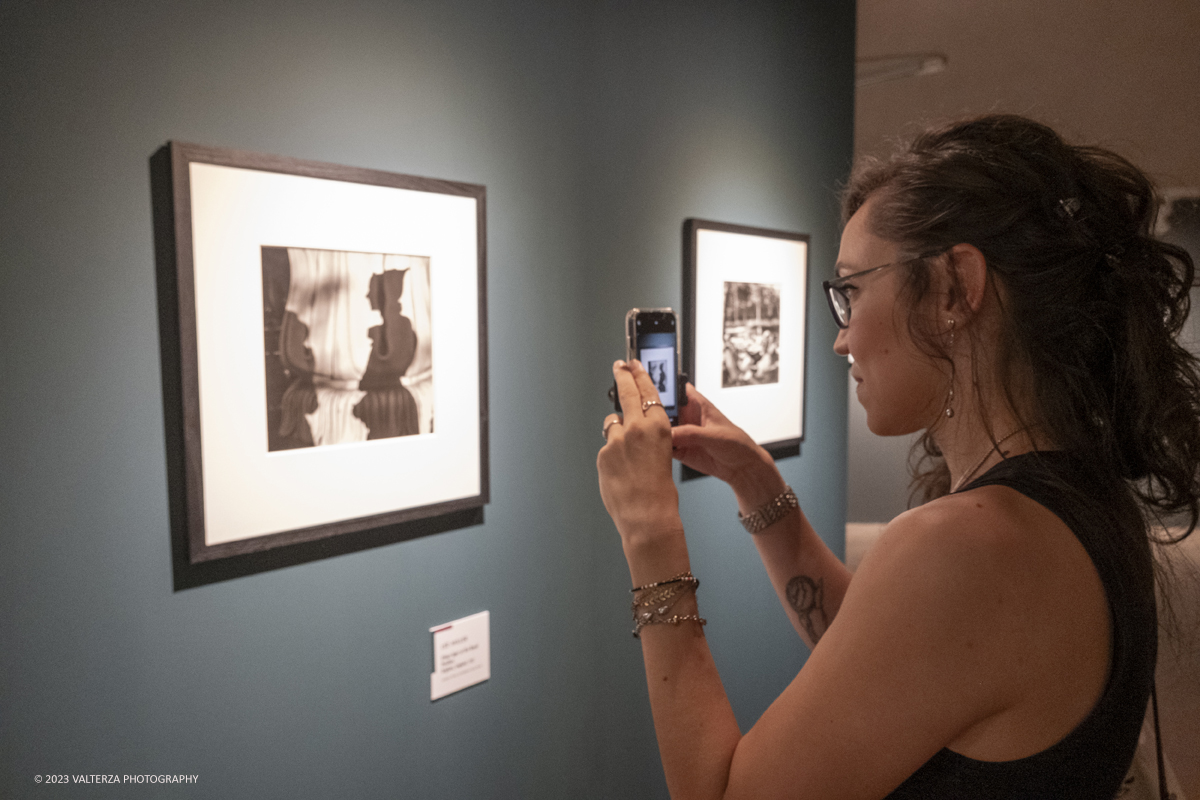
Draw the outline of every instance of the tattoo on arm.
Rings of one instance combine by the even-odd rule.
[[[786,587],[786,595],[789,606],[795,611],[801,624],[815,645],[828,626],[828,620],[824,609],[823,586],[823,579],[814,581],[811,577],[800,575],[789,580]]]

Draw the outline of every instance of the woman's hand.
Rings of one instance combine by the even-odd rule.
[[[672,475],[672,439],[670,422],[651,379],[638,361],[627,363],[617,361],[613,369],[623,415],[609,415],[604,422],[607,443],[600,451],[597,461],[602,499],[620,534],[627,550],[633,545],[651,544],[658,539],[683,532],[678,509],[678,495]]]
[[[771,456],[742,430],[730,421],[690,383],[685,386],[689,402],[681,408],[680,425],[672,430],[674,457],[691,468],[725,481],[733,488],[744,510],[755,508],[783,491],[784,484]]]

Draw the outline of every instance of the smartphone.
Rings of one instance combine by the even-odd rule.
[[[627,360],[637,359],[643,366],[656,386],[662,403],[673,425],[678,422],[682,377],[680,373],[680,350],[678,332],[678,317],[671,308],[646,309],[630,309],[626,316],[626,338]]]

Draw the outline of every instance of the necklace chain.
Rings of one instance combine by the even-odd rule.
[[[961,488],[964,483],[972,477],[994,452],[999,451],[1000,445],[1025,430],[1025,427],[1012,432],[994,443],[991,449],[986,452],[981,460],[977,463],[957,481],[951,490],[951,494],[955,493]],[[1004,457],[1005,453],[1001,452],[1001,456]]]

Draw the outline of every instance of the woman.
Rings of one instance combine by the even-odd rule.
[[[808,524],[770,457],[691,387],[681,426],[671,429],[647,373],[636,363],[614,365],[624,416],[609,415],[598,460],[601,494],[621,536],[634,584],[635,629],[642,642],[651,703],[668,785],[674,798],[1114,797],[1132,758],[1152,685],[1157,641],[1148,519],[1185,513],[1191,531],[1200,509],[1200,381],[1195,360],[1174,341],[1187,312],[1194,267],[1186,252],[1149,238],[1155,203],[1149,182],[1128,162],[1102,149],[1069,146],[1048,128],[1023,118],[991,115],[928,132],[890,161],[868,164],[854,175],[844,195],[845,224],[835,278],[825,288],[839,330],[834,351],[852,357],[851,372],[873,433],[896,436],[922,430],[930,467],[916,477],[928,501],[889,523],[853,578]],[[780,599],[798,634],[814,649],[802,670],[747,734],[740,734],[703,636],[670,464],[672,458],[728,482]]]

